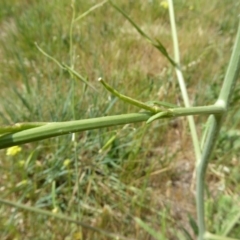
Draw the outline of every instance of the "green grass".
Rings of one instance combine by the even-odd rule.
[[[194,194],[190,191],[191,179],[194,166],[194,157],[187,122],[182,118],[169,122],[165,120],[157,121],[146,127],[144,123],[77,133],[73,142],[71,134],[22,146],[22,150],[17,156],[6,156],[6,150],[0,151],[0,188],[1,196],[7,199],[51,211],[57,207],[58,212],[88,223],[94,226],[132,238],[141,240],[152,239],[150,235],[134,221],[135,217],[139,218],[161,234],[163,239],[179,239],[186,231],[193,235],[194,218],[196,219]],[[35,46],[35,41],[45,51],[62,63],[71,64],[69,32],[72,14],[70,2],[65,0],[28,2],[10,0],[0,2],[0,97],[0,124],[9,124],[30,121],[64,121],[133,112],[136,108],[119,101],[108,93],[96,80],[101,76],[122,93],[143,101],[159,100],[183,105],[175,74],[172,68],[156,49],[143,39],[119,13],[107,4],[90,14],[74,25],[73,32],[74,66],[76,70],[98,89],[98,92],[84,86],[81,81],[74,81],[69,74],[39,52]],[[226,70],[237,29],[239,8],[237,1],[202,1],[175,1],[175,7],[182,63],[186,68],[184,72],[191,101],[195,105],[210,104],[216,99]],[[240,125],[239,98],[239,87],[237,87],[207,175],[207,183],[208,197],[206,201],[209,232],[223,234],[224,228],[239,211],[239,132]],[[81,239],[77,233],[82,233],[82,239],[109,239],[109,238],[71,223],[61,221],[0,204],[0,239]],[[159,6],[159,1],[123,1],[119,4],[150,37],[160,39],[172,55],[172,44],[169,20],[167,11]],[[75,11],[77,17],[99,1],[76,1]],[[240,237],[239,226],[236,226],[228,235],[236,238]],[[113,135],[114,139],[105,151],[99,152]],[[205,127],[201,124],[205,118],[197,117],[199,131]],[[69,165],[64,164],[66,159],[70,160]]]

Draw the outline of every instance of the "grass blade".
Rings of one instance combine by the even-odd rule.
[[[78,73],[70,67],[64,64],[62,64],[56,59],[48,54],[42,49],[39,47],[37,43],[35,43],[36,46],[39,51],[45,56],[56,63],[60,68],[68,71],[70,75],[72,75],[76,77],[76,78],[80,80],[87,85],[96,91],[98,90],[92,85],[83,77]]]
[[[70,67],[64,64],[63,65],[63,66],[68,72],[81,81],[93,89],[98,92],[98,90],[91,84],[81,75],[73,69]]]
[[[140,35],[146,39],[165,56],[174,67],[177,67],[177,65],[173,59],[171,58],[163,44],[158,40],[155,41],[146,34],[131,18],[120,8],[111,1],[109,1],[112,6],[125,17],[138,32]]]

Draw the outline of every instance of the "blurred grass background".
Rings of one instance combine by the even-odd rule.
[[[195,204],[194,194],[190,189],[194,167],[194,157],[187,123],[184,117],[170,122],[165,120],[155,122],[146,128],[145,123],[76,133],[76,141],[72,141],[72,134],[21,146],[23,150],[15,156],[6,156],[6,150],[0,150],[0,193],[4,198],[56,212],[62,213],[95,226],[139,240],[154,239],[136,224],[133,218],[138,217],[162,234],[163,239],[188,239],[186,232],[194,238]],[[66,0],[42,1],[14,0],[1,0],[0,5],[0,124],[9,124],[28,121],[65,121],[140,111],[118,100],[105,91],[96,80],[101,76],[120,92],[143,101],[158,100],[183,105],[174,70],[159,52],[143,39],[138,34],[124,18],[110,6],[106,4],[75,24],[73,30],[73,43],[74,57],[69,53],[70,44],[69,33],[72,14],[71,2]],[[240,3],[236,1],[174,0],[182,65],[192,105],[206,105],[214,102],[218,96],[233,46],[237,28]],[[209,231],[221,234],[227,223],[239,212],[240,148],[239,132],[240,116],[239,104],[240,92],[238,83],[230,108],[208,171],[206,188],[208,195],[206,202]],[[0,239],[108,239],[108,238],[74,225],[6,206],[0,205]],[[124,0],[115,2],[132,17],[135,22],[152,37],[159,39],[164,43],[170,53],[172,53],[172,43],[168,13],[159,0],[137,1]],[[40,53],[35,46],[35,41],[45,51],[60,62],[70,65],[73,57],[75,70],[85,77],[97,88],[98,92],[84,86],[81,82],[73,80],[70,75]],[[81,0],[75,2],[76,17],[101,1],[93,0],[85,1]],[[196,117],[199,134],[204,127],[205,117]],[[240,237],[239,224],[229,234],[233,237]],[[99,151],[112,136],[116,138],[106,150]]]

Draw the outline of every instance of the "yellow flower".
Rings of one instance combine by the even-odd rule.
[[[70,159],[66,159],[65,161],[64,159],[63,165],[64,167],[68,167],[71,161]]]
[[[160,6],[165,9],[168,9],[168,1],[161,1]]]
[[[14,156],[18,154],[22,149],[22,148],[18,146],[14,146],[9,148],[8,147],[6,155],[9,156]]]
[[[59,211],[57,207],[55,207],[52,209],[52,213],[58,213],[58,211]]]

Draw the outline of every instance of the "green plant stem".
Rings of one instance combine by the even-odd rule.
[[[74,219],[67,217],[63,215],[57,214],[44,210],[38,208],[25,205],[19,203],[13,202],[6,200],[0,198],[0,203],[7,205],[8,205],[21,209],[29,211],[51,217],[62,221],[74,223],[83,227],[99,233],[106,236],[110,237],[114,239],[131,240],[133,240],[120,235],[108,232],[99,228],[97,228],[83,222],[78,221]]]
[[[155,113],[162,111],[162,109],[155,106],[151,106],[137,100],[124,95],[120,93],[114,89],[109,85],[101,78],[99,78],[98,81],[110,92],[114,95],[118,97],[120,99],[127,103],[131,104],[145,110]]]
[[[217,139],[218,133],[221,127],[221,123],[222,117],[223,116],[211,115],[209,121],[209,127],[207,136],[204,144],[203,149],[201,160],[197,163],[196,168],[196,184],[197,192],[196,199],[197,207],[198,219],[198,223],[199,233],[198,240],[203,240],[206,229],[205,228],[205,223],[204,202],[204,185],[205,175],[210,155],[214,147],[215,143]]]
[[[167,50],[162,43],[162,42],[156,39],[154,40],[147,35],[134,21],[130,18],[128,14],[127,14],[120,8],[110,0],[109,1],[109,3],[120,13],[126,18],[133,27],[137,30],[139,34],[143,37],[149,42],[165,56],[172,65],[176,67],[177,65],[174,61],[170,56],[167,51]]]
[[[238,240],[240,239],[226,237],[222,236],[217,236],[219,235],[212,234],[208,232],[207,231],[204,235],[204,240]]]
[[[175,69],[179,84],[184,102],[185,107],[190,107],[189,99],[183,75],[180,66],[180,55],[179,50],[177,33],[175,19],[174,11],[173,2],[172,0],[169,0],[169,11],[171,27],[174,51],[174,59],[178,66],[179,67],[175,67]],[[195,124],[194,119],[192,116],[188,116],[188,120],[192,139],[196,158],[196,162],[199,162],[201,157],[201,152],[200,145]]]
[[[231,56],[230,62],[226,73],[219,97],[217,103],[222,104],[224,103],[227,109],[228,107],[230,98],[233,93],[235,85],[239,75],[240,69],[240,23],[239,24],[237,36],[234,47],[233,52]]]
[[[62,64],[63,67],[68,71],[70,75],[72,75],[81,81],[86,84],[97,92],[99,91],[93,86],[93,85],[89,83],[87,79],[85,78],[80,74],[73,69],[66,65],[67,64]]]
[[[95,118],[84,120],[79,120],[64,122],[51,123],[47,123],[43,126],[38,127],[11,134],[7,134],[0,137],[0,149],[16,145],[40,140],[71,133],[76,132],[94,129],[106,127],[119,125],[123,125],[129,123],[133,123],[137,122],[146,121],[153,114],[147,113],[135,113],[131,114],[126,114],[115,116],[111,116]]]
[[[75,16],[75,7],[74,2],[76,1],[72,1],[71,5],[72,9],[72,17],[70,27],[69,35],[70,47],[69,46],[70,67],[72,69],[74,69],[74,59],[73,44],[73,40],[72,35],[74,22]]]
[[[89,14],[93,11],[100,7],[102,7],[106,2],[107,4],[108,0],[105,0],[95,5],[85,12],[76,18],[75,17],[74,22],[76,22],[80,20]]]
[[[168,109],[167,111],[163,111],[158,113],[154,115],[148,119],[147,123],[149,123],[157,119],[163,118],[166,117],[176,117],[192,115],[212,114],[221,114],[225,112],[225,108],[221,106],[213,105],[209,106],[192,107],[184,108],[178,108]]]
[[[68,72],[72,77],[72,75],[96,91],[98,91],[95,87],[88,82],[87,79],[86,79],[77,72],[72,68],[66,65],[67,64],[62,64],[56,59],[48,54],[42,49],[38,45],[36,42],[35,45],[40,52],[46,57],[53,61],[62,69],[68,71]]]
[[[0,149],[5,148],[16,145],[40,140],[58,136],[66,134],[70,134],[76,132],[107,127],[126,124],[139,122],[146,121],[153,116],[153,113],[147,112],[136,113],[126,114],[111,116],[102,117],[89,119],[64,122],[42,123],[42,125],[34,128],[30,128],[23,131],[6,134],[0,137]],[[166,118],[179,117],[189,115],[199,115],[213,113],[218,114],[223,113],[224,109],[220,106],[211,106],[200,107],[184,108],[176,108],[167,110],[162,112],[164,114],[159,118]],[[0,131],[1,133],[1,126]],[[31,124],[34,125],[34,123]]]
[[[60,62],[56,59],[45,52],[37,43],[36,41],[35,44],[35,45],[37,48],[43,55],[51,60],[56,63],[59,67],[59,68],[64,69],[64,68]]]
[[[12,133],[21,131],[33,128],[39,127],[48,124],[45,122],[34,122],[32,123],[17,123],[13,125],[5,126],[0,126],[0,135],[3,134]]]
[[[218,100],[215,105],[220,106],[226,110],[222,114],[218,115],[215,114],[210,116],[210,118],[208,121],[209,126],[207,131],[205,145],[204,143],[203,150],[201,161],[197,165],[197,177],[196,181],[197,193],[196,197],[198,218],[199,232],[198,240],[203,240],[206,232],[205,222],[204,203],[204,187],[205,175],[210,156],[214,148],[221,125],[223,119],[229,103],[230,97],[233,93],[236,81],[239,75],[240,67],[240,24],[239,24],[237,36],[228,68],[226,73],[221,91]]]
[[[186,116],[193,115],[202,115],[217,114],[221,114],[225,113],[225,108],[221,106],[215,105],[212,105],[208,106],[204,106],[194,107],[178,108],[168,109],[169,112],[171,112],[173,118],[174,117]]]

